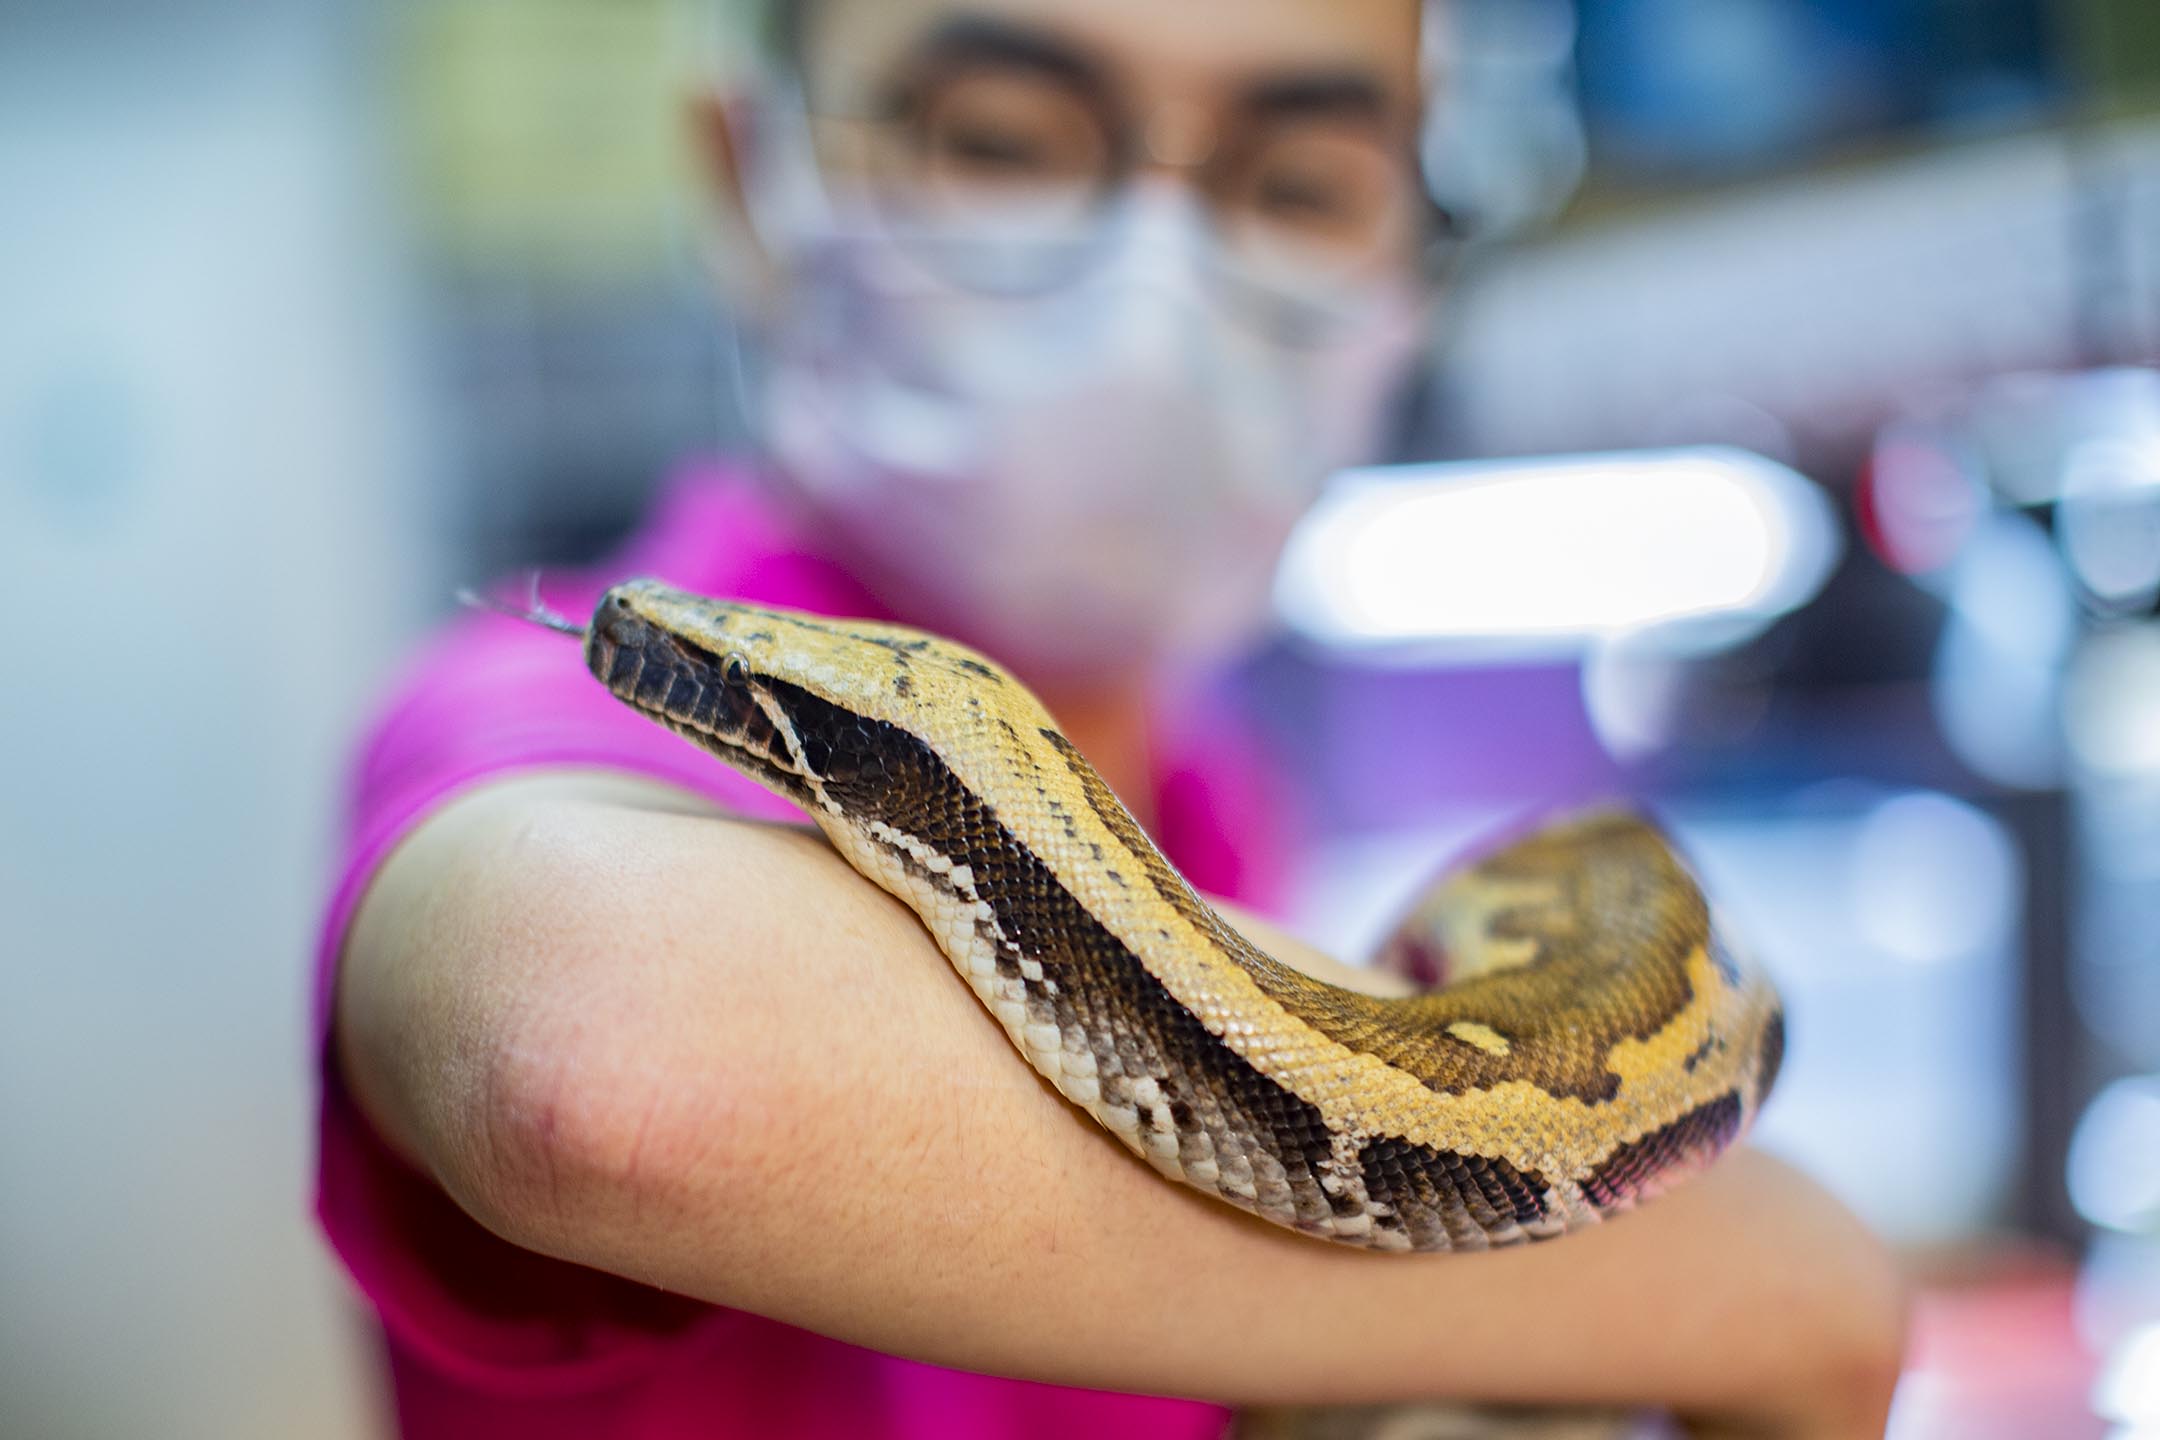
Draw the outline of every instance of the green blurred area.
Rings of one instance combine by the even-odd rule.
[[[2160,5],[2151,0],[2081,0],[2069,9],[2073,54],[2089,89],[2091,107],[2107,117],[2160,111]]]
[[[541,282],[620,281],[648,275],[670,263],[692,231],[688,209],[697,202],[685,103],[695,90],[735,71],[749,51],[756,0],[407,0],[392,17],[392,80],[411,201],[422,239],[451,265],[514,266]]]

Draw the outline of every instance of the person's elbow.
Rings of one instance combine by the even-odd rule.
[[[588,812],[562,812],[531,807],[497,837],[482,880],[463,889],[436,938],[457,951],[432,968],[449,997],[434,1008],[436,1085],[423,1158],[445,1190],[479,1223],[515,1244],[566,1259],[623,1270],[693,1193],[770,1183],[797,1098],[784,1068],[769,1065],[771,1018],[748,967],[733,964],[725,935],[683,935],[664,853],[631,864],[620,834],[593,831]],[[692,944],[707,975],[694,987],[684,987],[678,954]]]

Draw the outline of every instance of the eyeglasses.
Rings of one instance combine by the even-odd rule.
[[[1050,285],[1071,277],[1100,246],[1121,195],[1142,175],[1178,175],[1202,201],[1222,257],[1241,282],[1290,295],[1324,296],[1391,269],[1407,270],[1446,220],[1426,194],[1415,158],[1414,123],[1395,115],[1367,82],[1323,77],[1261,88],[1219,112],[1196,103],[1168,102],[1137,118],[1124,114],[1092,76],[1061,56],[1013,52],[1006,44],[992,53],[941,59],[918,70],[871,116],[812,115],[824,145],[843,149],[887,224],[957,282],[999,290]]]

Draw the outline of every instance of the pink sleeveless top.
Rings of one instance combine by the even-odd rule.
[[[451,796],[506,772],[555,766],[604,766],[670,781],[751,816],[788,817],[792,808],[609,697],[585,672],[575,645],[515,620],[478,614],[458,621],[421,656],[365,739],[350,781],[340,875],[327,908],[317,961],[314,1016],[321,1080],[317,1213],[329,1241],[380,1320],[402,1434],[417,1440],[727,1437],[900,1437],[1167,1440],[1219,1435],[1225,1412],[1192,1402],[1103,1394],[972,1375],[884,1356],[741,1312],[718,1309],[523,1251],[489,1235],[375,1137],[345,1091],[327,1048],[334,969],[351,913],[375,868],[403,836]],[[552,578],[542,595],[562,613],[582,618],[606,583],[644,574],[705,593],[824,613],[892,618],[737,473],[704,468],[670,485],[649,524],[603,572]],[[1179,745],[1171,727],[1156,792],[1157,841],[1201,889],[1264,908],[1282,876],[1282,822],[1256,748],[1214,725],[1204,745]]]

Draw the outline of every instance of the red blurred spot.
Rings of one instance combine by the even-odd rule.
[[[1908,574],[1926,574],[1943,568],[1958,554],[1981,514],[1983,502],[1979,483],[1955,454],[1928,439],[1892,433],[1882,438],[1859,474],[1854,495],[1857,528],[1870,549],[1891,567]]]

